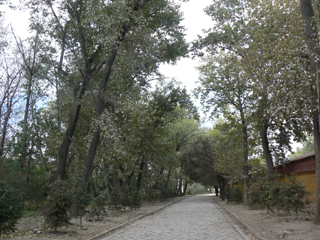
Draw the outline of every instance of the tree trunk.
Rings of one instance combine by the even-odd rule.
[[[271,153],[269,146],[268,135],[267,137],[268,127],[268,123],[264,122],[261,127],[260,134],[261,139],[262,141],[263,151],[267,166],[267,178],[270,182],[273,178],[274,174],[274,168],[273,161]]]
[[[89,161],[88,159],[94,159],[96,154],[97,149],[99,144],[101,131],[99,126],[98,128],[95,133],[94,133],[88,153],[87,161],[86,161],[83,173],[84,178],[86,182],[88,182],[94,168],[93,161]]]
[[[179,184],[179,196],[182,196],[182,186],[183,182],[182,177],[180,177]]]
[[[245,118],[244,112],[242,108],[241,107],[240,112],[242,124],[243,135],[244,153],[243,171],[244,173],[244,201],[245,203],[248,201],[249,183],[249,177],[248,158],[249,153],[248,140],[248,131]]]
[[[104,177],[105,184],[106,188],[107,196],[107,201],[111,200],[109,199],[110,195],[110,188],[109,177],[108,179],[109,175],[109,167],[107,163],[107,161],[104,157],[103,161]]]
[[[219,182],[220,190],[220,197],[222,201],[226,200],[226,179],[222,177],[221,178]]]
[[[219,196],[219,190],[218,186],[214,186],[216,196]]]
[[[144,158],[143,156],[140,164],[140,166],[138,176],[136,186],[138,192],[140,191],[142,178],[143,171],[144,165]]]
[[[0,148],[0,171],[1,171],[4,158],[4,149],[5,141],[7,133],[8,121],[9,123],[10,116],[12,109],[12,102],[13,98],[9,99],[8,97],[7,104],[7,111],[4,119],[2,131],[1,135]],[[1,180],[1,176],[0,178]]]
[[[68,125],[64,139],[58,153],[57,163],[58,163],[56,175],[56,180],[63,180],[65,176],[66,172],[66,168],[67,158],[69,152],[69,148],[75,131],[76,125],[78,121],[81,107],[81,100],[86,90],[87,86],[87,79],[83,77],[83,81],[76,101],[73,106],[73,110],[71,115],[70,116]]]
[[[32,90],[32,84],[30,79],[29,82],[27,94],[25,109],[23,124],[22,142],[21,159],[21,165],[23,170],[27,169],[26,168],[26,163],[28,148],[28,143],[27,145],[28,139],[28,119],[29,113],[30,101]]]
[[[320,144],[319,113],[320,109],[319,108],[320,101],[319,103],[319,91],[320,91],[318,75],[319,63],[318,65],[317,59],[320,55],[320,51],[316,44],[318,39],[317,28],[315,24],[314,16],[314,12],[312,4],[310,0],[300,0],[301,12],[303,17],[305,21],[305,26],[306,42],[309,52],[310,76],[311,74],[313,89],[312,87],[313,103],[313,115],[314,137],[314,143],[316,159],[316,213],[314,221],[316,224],[320,224]]]
[[[113,50],[108,59],[106,67],[100,83],[95,109],[95,113],[96,119],[99,119],[103,112],[104,108],[104,93],[111,74],[112,67],[118,53],[118,44]],[[100,137],[101,131],[100,126],[98,126],[92,138],[89,150],[84,168],[83,175],[84,178],[87,182],[89,178],[92,171],[92,169],[95,157],[100,141]]]
[[[186,195],[187,187],[188,182],[186,180],[183,192],[183,196],[185,196]]]
[[[170,178],[172,169],[172,163],[173,159],[170,160],[169,170],[166,183],[165,185],[165,189],[167,189],[169,185]]]
[[[118,159],[115,159],[114,164],[114,189],[120,188],[119,187],[119,178],[118,176],[119,164],[117,160]]]

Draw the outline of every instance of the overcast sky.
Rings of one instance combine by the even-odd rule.
[[[213,21],[212,23],[211,18],[204,13],[203,9],[211,4],[213,0],[190,0],[189,2],[181,4],[181,9],[184,14],[184,21],[181,23],[187,28],[186,34],[186,38],[189,43],[196,39],[198,35],[203,35],[203,29],[208,29],[212,27]],[[161,66],[160,70],[162,74],[169,78],[174,78],[178,81],[182,82],[186,87],[189,92],[195,88],[195,83],[198,79],[199,75],[197,70],[195,69],[199,64],[199,59],[192,60],[191,58],[184,58],[179,61],[176,65],[168,65],[168,64]]]

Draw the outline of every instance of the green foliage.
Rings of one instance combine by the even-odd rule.
[[[294,210],[298,218],[298,213],[305,208],[305,201],[306,197],[311,193],[306,191],[304,187],[297,181],[295,176],[290,177],[286,176],[288,182],[279,181],[279,179],[275,179],[274,181],[269,181],[265,178],[259,178],[254,181],[251,186],[251,190],[249,192],[249,207],[258,207],[262,208],[266,207],[268,211],[273,211],[274,206],[278,211],[282,210],[288,213],[292,210]]]
[[[293,158],[309,153],[314,152],[314,140],[313,136],[310,136],[306,138],[306,141],[301,142],[302,146],[301,147],[297,147],[296,151],[289,155],[288,157],[289,159]]]
[[[242,203],[243,201],[243,194],[242,190],[238,187],[234,187],[230,188],[227,192],[227,198],[228,202],[234,203],[239,204],[237,203]]]
[[[119,188],[114,188],[116,189],[113,189],[110,195],[110,196],[108,204],[110,206],[114,208],[112,209],[117,209],[117,206],[120,205],[121,199],[121,192]]]
[[[179,157],[182,164],[182,169],[185,174],[193,181],[198,182],[204,185],[214,185],[217,181],[217,176],[219,175],[215,169],[214,170],[214,165],[216,161],[216,157],[214,146],[215,146],[215,142],[212,137],[208,136],[198,136],[194,141],[192,145]]]
[[[207,192],[208,186],[205,186],[199,183],[195,183],[191,184],[188,188],[188,192],[187,190],[188,194],[194,193],[192,194],[206,194]]]
[[[130,192],[130,203],[129,207],[132,209],[136,209],[140,208],[142,203],[142,199],[140,193],[136,190]]]
[[[17,191],[5,183],[4,182],[0,182],[0,239],[1,237],[1,232],[4,231],[9,230],[13,231],[14,227],[18,220],[22,217],[23,209],[23,202],[21,194]]]
[[[310,196],[310,192],[306,191],[304,187],[300,184],[302,183],[297,181],[296,176],[291,176],[293,177],[286,176],[289,181],[279,192],[279,199],[280,201],[280,198],[283,203],[284,207],[284,211],[289,212],[292,208],[296,213],[298,219],[298,213],[303,210],[306,206],[305,205],[305,201],[304,201],[309,194]]]
[[[69,185],[66,181],[57,181],[51,185],[51,192],[44,205],[44,210],[43,215],[45,220],[44,225],[49,228],[54,229],[55,233],[59,227],[71,225],[70,221],[69,212],[72,205],[72,197]]]
[[[82,218],[86,213],[86,208],[90,203],[91,199],[91,195],[88,192],[86,186],[87,186],[86,182],[82,181],[79,182],[81,183],[76,184],[75,188],[73,189],[72,194],[73,197],[72,202],[71,213],[73,217],[79,217],[80,219],[80,225],[82,228]]]
[[[146,192],[146,196],[145,194],[144,199],[150,203],[158,201],[159,199],[160,198],[158,193],[156,192],[158,191],[153,190],[149,190]]]
[[[103,191],[102,191],[98,193],[98,195],[93,198],[89,208],[89,218],[91,219],[95,219],[96,221],[100,221],[102,216],[107,216],[106,205],[107,207],[107,193]]]
[[[266,178],[262,177],[261,179],[261,177],[257,179],[251,184],[251,189],[249,192],[249,200],[248,202],[250,207],[257,207],[262,208],[267,207],[268,211],[269,211],[271,204],[270,190],[273,184],[273,183],[269,181],[268,182]]]
[[[161,196],[160,200],[165,201],[168,199],[176,197],[177,194],[175,190],[170,188],[164,188],[160,189],[160,191]]]

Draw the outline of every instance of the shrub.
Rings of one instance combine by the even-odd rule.
[[[113,190],[110,195],[109,204],[109,205],[114,207],[115,210],[117,207],[117,205],[119,205],[121,201],[121,193],[120,189],[117,188],[113,189]]]
[[[73,217],[79,217],[80,219],[80,226],[82,229],[82,218],[86,213],[86,207],[90,204],[91,198],[90,194],[87,192],[86,187],[87,185],[85,181],[80,181],[80,183],[76,184],[75,189],[74,187],[72,196],[73,195],[71,212]]]
[[[243,193],[241,189],[237,187],[234,187],[230,189],[229,190],[227,194],[227,196],[228,202],[241,203],[243,202]]]
[[[96,220],[96,221],[100,221],[101,217],[102,216],[106,216],[107,214],[105,207],[106,207],[107,203],[107,196],[106,192],[100,192],[97,196],[93,198],[90,206],[89,213],[89,217]]]
[[[279,198],[282,199],[283,205],[284,205],[284,209],[286,212],[290,212],[291,208],[292,210],[293,208],[297,215],[297,219],[299,217],[298,212],[303,210],[306,206],[304,200],[310,193],[311,192],[306,191],[304,187],[301,184],[301,182],[298,182],[295,176],[291,177],[286,176],[289,181],[283,189],[279,193]]]
[[[5,183],[4,182],[0,182],[0,239],[2,231],[9,230],[11,231],[14,230],[14,227],[18,220],[22,217],[23,209],[23,201],[20,193]]]
[[[71,225],[70,221],[70,217],[68,215],[68,211],[69,213],[72,203],[72,198],[71,193],[66,182],[64,181],[56,181],[51,187],[51,194],[47,199],[44,205],[45,210],[42,215],[44,216],[45,220],[45,226],[54,229],[54,232],[56,232],[58,227],[66,226]]]
[[[250,190],[248,195],[249,199],[248,203],[250,208],[255,207],[262,208],[267,207],[268,211],[269,211],[273,201],[271,201],[270,190],[272,186],[273,183],[269,181],[268,182],[266,178],[258,178],[251,186],[251,190]]]
[[[136,191],[132,191],[130,197],[130,208],[132,209],[136,209],[141,207],[141,203],[142,201],[141,196],[139,192],[140,191],[134,190]]]
[[[305,204],[304,199],[310,194],[296,179],[296,177],[290,177],[286,176],[289,182],[282,182],[277,179],[274,181],[268,181],[264,178],[260,178],[251,185],[251,189],[249,192],[249,206],[267,207],[268,211],[273,211],[271,207],[276,207],[279,212],[281,210],[289,213],[291,209],[294,209],[298,218],[298,212],[303,210],[305,208]]]

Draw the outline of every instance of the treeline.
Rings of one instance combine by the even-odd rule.
[[[216,122],[216,128],[208,136],[198,140],[184,157],[191,177],[206,184],[208,180],[213,184],[220,187],[223,200],[226,196],[225,181],[244,181],[244,201],[249,202],[249,176],[265,173],[268,181],[273,180],[275,175],[274,166],[286,161],[288,152],[292,151],[291,144],[296,141],[303,141],[310,139],[310,135],[314,135],[317,164],[320,158],[319,153],[320,140],[319,123],[319,79],[318,75],[319,63],[319,4],[315,1],[297,1],[293,0],[283,1],[235,1],[221,0],[213,3],[204,10],[213,20],[212,28],[207,30],[193,43],[191,48],[194,55],[203,57],[202,63],[199,67],[200,75],[198,88],[194,92],[201,102],[204,108]],[[316,223],[320,222],[320,202],[318,198],[317,205]],[[320,174],[316,174],[319,180]]]
[[[60,226],[68,224],[71,210],[81,216],[88,205],[97,206],[97,214],[101,214],[105,206],[121,205],[135,208],[140,206],[142,200],[156,200],[182,195],[187,185],[187,179],[181,170],[181,164],[177,156],[189,143],[193,136],[199,134],[199,118],[197,110],[185,88],[174,81],[165,81],[158,70],[160,63],[174,63],[188,53],[188,46],[184,38],[184,29],[180,24],[182,15],[177,4],[165,0],[157,1],[23,1],[24,6],[31,11],[30,24],[30,37],[21,40],[10,28],[2,25],[1,48],[0,114],[1,120],[0,171],[1,189],[8,193],[0,196],[0,205],[8,200],[5,196],[16,196],[20,195],[26,210],[43,206],[46,224],[55,230]],[[16,221],[9,216],[17,218],[22,214],[8,211],[1,217],[0,230],[9,229]]]
[[[23,6],[31,11],[30,26],[31,35],[27,40],[22,40],[3,27],[2,31],[9,34],[1,34],[1,85],[0,114],[1,120],[0,179],[21,192],[24,201],[32,205],[45,200],[49,203],[64,193],[61,189],[69,189],[78,200],[66,198],[66,209],[57,209],[67,216],[68,208],[76,205],[80,210],[93,203],[100,206],[97,196],[107,197],[102,202],[137,206],[142,198],[157,197],[156,190],[166,197],[186,193],[188,182],[193,181],[218,187],[225,196],[226,181],[243,180],[245,185],[244,200],[248,200],[249,174],[265,172],[269,182],[274,177],[274,164],[284,161],[293,141],[303,141],[313,132],[317,159],[320,145],[319,118],[319,91],[318,66],[319,46],[318,31],[319,9],[316,1],[302,0],[270,1],[242,0],[236,1],[220,0],[214,2],[204,10],[213,20],[212,27],[189,46],[184,39],[184,28],[181,24],[182,15],[177,4],[168,0],[84,1],[25,1]],[[158,70],[160,63],[174,63],[189,53],[203,57],[198,88],[194,92],[200,99],[202,105],[215,120],[215,129],[204,130],[199,127],[199,116],[189,94],[176,81],[164,82]],[[320,206],[316,217],[320,219]],[[155,81],[160,81],[157,85],[150,85]]]

